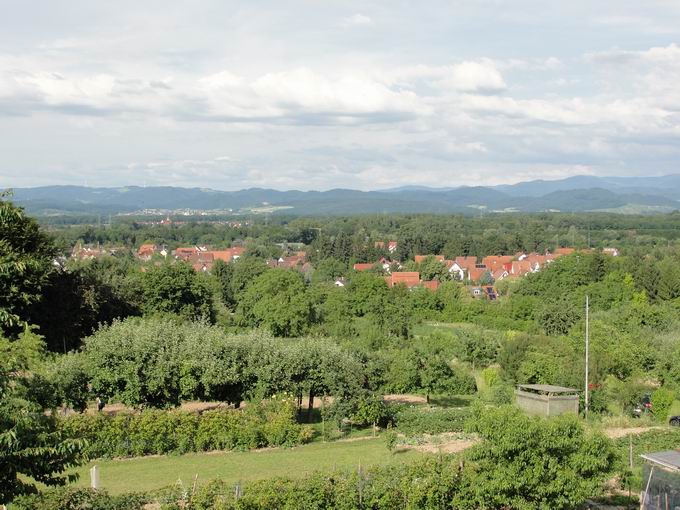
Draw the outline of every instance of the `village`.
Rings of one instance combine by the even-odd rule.
[[[472,297],[494,300],[499,296],[495,284],[504,280],[516,280],[537,272],[561,257],[580,251],[586,253],[593,250],[568,247],[560,247],[551,251],[547,250],[543,253],[529,252],[519,252],[512,255],[460,256],[448,259],[443,255],[423,254],[415,255],[413,259],[401,261],[389,256],[384,256],[374,262],[356,262],[350,266],[353,272],[372,272],[383,276],[389,287],[402,285],[409,289],[421,287],[435,292],[443,281],[451,280],[463,283],[469,290]],[[181,246],[171,250],[166,245],[143,244],[135,251],[123,246],[107,248],[79,243],[72,250],[71,259],[86,260],[132,253],[140,262],[161,261],[187,262],[196,272],[210,272],[215,262],[233,263],[248,253],[247,246],[237,246],[224,249],[207,246]],[[314,268],[303,245],[281,243],[283,254],[278,258],[269,258],[265,261],[268,267],[295,270],[303,274],[309,281]],[[425,279],[421,277],[420,265],[434,262],[446,269],[437,278]],[[374,249],[386,251],[390,255],[396,254],[399,247],[398,240],[374,241]],[[333,283],[338,287],[345,287],[351,280],[351,270],[346,275],[336,278]],[[619,256],[618,248],[606,247],[601,250],[604,255]]]

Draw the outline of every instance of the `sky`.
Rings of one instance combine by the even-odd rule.
[[[117,0],[113,2],[85,0],[0,0],[0,188],[62,184],[95,186],[168,185],[233,190],[254,187],[285,189],[381,189],[408,185],[443,186],[504,184],[536,179],[558,179],[575,175],[636,176],[680,173],[680,0],[594,0],[342,1]]]

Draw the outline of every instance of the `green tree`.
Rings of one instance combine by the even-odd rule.
[[[470,430],[479,434],[483,441],[466,452],[468,462],[463,470],[461,491],[454,497],[453,506],[460,509],[498,509],[511,508],[520,510],[549,509],[562,510],[578,508],[584,501],[602,492],[604,482],[612,473],[615,463],[615,454],[611,442],[600,434],[586,432],[582,424],[573,415],[550,419],[526,416],[519,409],[508,406],[493,410],[477,408]]]
[[[161,317],[133,318],[122,321],[114,321],[110,326],[106,326],[84,340],[84,354],[87,362],[93,394],[108,400],[117,399],[123,403],[135,407],[165,407],[178,405],[182,394],[180,383],[181,369],[181,362],[184,358],[182,348],[186,329],[177,318]]]
[[[651,396],[652,406],[652,410],[657,420],[662,422],[666,422],[670,409],[675,398],[675,393],[667,388],[659,388],[653,392]]]
[[[413,320],[413,309],[409,291],[404,285],[399,285],[390,289],[386,297],[381,314],[375,313],[372,319],[377,322],[388,335],[399,337],[406,339],[410,338]]]
[[[428,281],[433,280],[444,281],[450,279],[450,275],[445,264],[433,256],[428,256],[419,264],[418,268],[422,280]]]
[[[545,303],[538,313],[537,320],[547,335],[566,335],[574,324],[578,321],[581,315],[578,310],[570,300],[564,299],[557,299]]]
[[[47,414],[43,403],[36,398],[37,391],[35,376],[30,374],[35,362],[41,358],[45,346],[39,337],[27,329],[15,342],[0,337],[0,503],[9,503],[15,496],[34,492],[38,489],[35,484],[58,485],[74,480],[74,475],[66,475],[66,471],[83,461],[82,452],[84,445],[81,441],[66,439],[57,424],[54,412]]]
[[[215,314],[212,298],[212,293],[204,275],[197,274],[192,267],[184,263],[166,264],[150,269],[142,275],[144,302],[143,309],[146,314],[161,313],[170,313],[177,314],[187,319],[195,320],[200,319],[214,320]]]
[[[261,275],[247,288],[240,301],[237,309],[238,319],[242,325],[256,327],[263,327],[269,330],[274,336],[297,336],[303,333],[310,325],[312,318],[312,310],[311,303],[306,293],[305,283],[301,274],[296,271],[281,269],[274,269]]]
[[[332,258],[328,258],[319,261],[315,266],[312,276],[312,280],[314,283],[321,282],[332,282],[336,279],[344,275],[347,271],[347,266],[340,261]]]
[[[431,354],[427,356],[420,357],[419,377],[419,386],[426,391],[426,400],[429,404],[431,394],[438,392],[449,392],[454,385],[453,382],[455,375],[449,364],[440,356]]]
[[[232,283],[234,272],[234,264],[228,264],[221,260],[218,260],[214,262],[211,272],[217,282],[221,300],[227,307],[232,308],[235,306],[235,298]]]
[[[437,289],[435,293],[442,316],[443,320],[454,320],[458,315],[462,307],[461,298],[461,286],[459,283],[452,281],[448,281],[441,284]]]
[[[180,350],[180,377],[179,384],[182,398],[189,400],[225,401],[239,407],[246,394],[256,381],[250,362],[251,345],[254,339],[241,336],[226,336],[220,330],[202,323],[195,323],[184,327]]]
[[[141,313],[141,290],[138,279],[127,274],[133,270],[124,262],[120,262],[111,256],[72,265],[66,268],[53,271],[43,289],[43,298],[31,307],[29,313],[30,321],[40,328],[40,333],[44,336],[49,350],[57,352],[65,352],[78,348],[81,339],[93,333],[100,324],[110,324],[115,318],[123,318]]]
[[[26,327],[30,308],[41,299],[43,287],[54,268],[52,263],[56,250],[51,239],[41,231],[36,221],[26,216],[21,208],[16,207],[7,199],[8,194],[3,191],[0,195],[0,332],[14,337]]]
[[[346,288],[337,287],[331,284],[326,283],[311,286],[310,293],[315,311],[315,321],[321,324],[322,331],[328,335],[339,337],[352,337],[355,333],[350,297]]]
[[[388,293],[388,288],[386,282],[382,277],[366,272],[353,273],[348,287],[353,313],[357,316],[363,316],[368,315],[379,319],[384,316],[383,312]]]
[[[255,281],[258,277],[269,269],[266,263],[261,259],[251,256],[244,256],[233,262],[233,270],[230,281],[231,291],[232,298],[237,302],[240,300],[247,287]]]

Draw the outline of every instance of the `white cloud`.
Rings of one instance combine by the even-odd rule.
[[[642,64],[659,63],[680,64],[680,48],[676,43],[672,43],[667,46],[661,47],[654,47],[641,51],[636,51],[615,49],[597,52],[593,52],[586,54],[586,59],[591,62],[596,63],[612,64],[619,65],[633,63]]]
[[[491,60],[487,59],[479,61],[465,61],[461,63],[450,67],[443,78],[433,83],[441,89],[451,89],[464,92],[491,93],[496,93],[504,91],[507,87],[505,82],[501,74]]]
[[[17,4],[0,19],[3,42],[0,58],[0,173],[7,184],[86,179],[93,184],[128,184],[139,175],[153,183],[168,182],[230,188],[254,185],[292,187],[389,187],[396,181],[431,184],[464,178],[473,183],[584,172],[676,172],[680,161],[680,31],[660,29],[680,26],[680,7],[671,0],[650,0],[643,10],[625,1],[616,10],[581,0],[550,8],[526,0],[469,2],[428,4],[427,8],[409,2],[318,5],[302,1],[233,4],[210,0],[210,10],[193,9],[182,4],[160,11],[150,4],[122,0],[115,6],[97,2],[85,9],[75,0],[66,0],[58,7],[47,4],[42,18]],[[127,170],[128,161],[146,162]]]
[[[369,26],[373,24],[372,19],[368,16],[360,13],[356,13],[351,16],[347,17],[342,20],[342,25],[346,27]]]

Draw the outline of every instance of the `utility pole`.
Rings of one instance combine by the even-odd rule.
[[[586,421],[588,417],[589,403],[589,298],[586,294],[585,313],[585,393],[584,404],[585,415]]]

